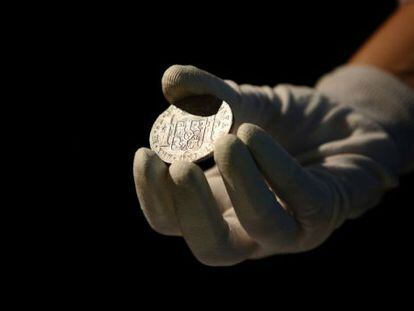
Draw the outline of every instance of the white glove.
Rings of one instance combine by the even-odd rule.
[[[212,95],[229,103],[233,110],[235,119],[234,134],[225,135],[216,142],[214,153],[216,166],[204,173],[195,163],[175,162],[168,167],[154,152],[146,148],[138,149],[134,163],[134,174],[137,192],[141,207],[151,227],[161,234],[183,236],[194,255],[202,262],[208,265],[232,265],[247,259],[259,258],[273,254],[301,252],[314,248],[327,239],[331,233],[348,218],[356,217],[378,202],[386,189],[396,186],[399,161],[397,148],[393,140],[376,122],[356,112],[348,105],[337,104],[313,88],[281,85],[274,88],[245,85],[238,86],[234,82],[222,80],[195,67],[175,65],[166,70],[163,79],[163,91],[168,101],[179,106],[181,100],[192,97],[196,106],[198,96]]]

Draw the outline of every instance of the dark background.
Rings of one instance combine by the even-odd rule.
[[[133,154],[140,146],[148,146],[148,137],[153,120],[168,106],[161,93],[160,81],[163,71],[173,64],[192,64],[218,75],[242,83],[275,85],[282,82],[311,85],[324,73],[345,62],[361,44],[396,7],[395,1],[349,1],[272,1],[267,3],[253,2],[240,3],[227,9],[223,4],[195,3],[184,6],[161,4],[157,8],[99,7],[86,9],[72,19],[65,33],[68,39],[63,49],[67,56],[63,59],[68,76],[67,115],[70,123],[71,141],[70,149],[72,160],[69,167],[72,184],[68,213],[76,219],[68,233],[72,246],[65,256],[69,259],[67,269],[79,273],[79,277],[87,282],[116,285],[124,278],[136,285],[143,284],[170,289],[182,283],[192,286],[200,283],[226,286],[236,283],[248,288],[266,281],[279,286],[289,280],[294,283],[302,276],[307,283],[315,278],[339,279],[350,278],[360,285],[377,280],[381,282],[385,276],[404,277],[411,272],[411,220],[407,215],[414,203],[410,193],[414,184],[414,174],[401,178],[401,188],[388,193],[380,205],[358,220],[349,221],[322,246],[315,250],[304,254],[278,256],[257,261],[251,261],[229,268],[211,268],[202,265],[195,260],[182,239],[158,235],[150,229],[141,213],[135,192],[132,173]]]

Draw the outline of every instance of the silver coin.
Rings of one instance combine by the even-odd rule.
[[[157,118],[152,127],[150,135],[150,146],[152,150],[156,152],[161,159],[167,163],[171,163],[175,161],[181,161],[196,162],[206,158],[212,155],[214,147],[214,143],[218,137],[229,133],[233,122],[233,115],[230,107],[227,103],[223,101],[219,109],[215,115],[207,116],[200,116],[191,114],[172,105],[161,114]]]

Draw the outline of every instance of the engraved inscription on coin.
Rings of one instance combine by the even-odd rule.
[[[222,135],[229,133],[232,125],[233,119],[231,108],[224,100],[219,109],[215,115],[205,117],[191,114],[180,109],[172,105],[157,118],[152,127],[150,135],[150,148],[155,151],[163,161],[170,163],[180,160],[182,161],[195,162],[206,158],[212,155],[215,140]]]

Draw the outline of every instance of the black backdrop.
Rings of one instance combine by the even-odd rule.
[[[380,205],[360,219],[348,222],[321,247],[305,254],[278,256],[258,261],[250,261],[233,267],[215,268],[203,266],[194,259],[182,239],[160,236],[150,229],[140,211],[133,184],[132,163],[135,150],[141,146],[147,146],[150,128],[157,115],[165,109],[167,104],[162,95],[160,81],[163,71],[171,64],[192,64],[223,77],[242,83],[273,85],[282,82],[311,85],[324,73],[345,62],[362,42],[396,8],[393,1],[349,1],[275,1],[271,4],[255,2],[240,3],[231,9],[209,3],[188,4],[184,7],[164,4],[155,9],[110,7],[89,9],[68,26],[68,43],[65,47],[69,92],[67,96],[71,128],[71,170],[73,190],[68,211],[76,220],[68,233],[73,246],[66,256],[70,259],[68,267],[74,271],[81,271],[80,278],[91,281],[126,278],[136,284],[151,282],[168,289],[181,282],[189,284],[196,280],[211,284],[226,286],[229,282],[242,281],[243,286],[251,287],[265,280],[277,285],[304,275],[309,277],[325,275],[334,278],[352,277],[363,283],[373,279],[381,281],[384,276],[399,276],[411,271],[409,249],[411,243],[408,211],[414,203],[410,195],[414,178],[412,174],[402,179],[400,188],[387,194]]]

